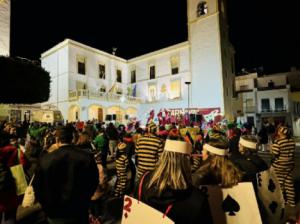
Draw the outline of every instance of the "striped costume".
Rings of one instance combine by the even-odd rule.
[[[282,139],[277,139],[272,146],[272,154],[274,155],[274,159],[272,162],[272,166],[274,167],[276,175],[280,184],[282,192],[283,192],[286,202],[287,203],[292,206],[295,206],[295,193],[293,180],[292,176],[292,172],[294,168],[295,163],[294,159],[295,151],[295,143],[293,139],[281,138]]]
[[[124,195],[126,187],[127,177],[127,172],[126,172],[129,162],[126,154],[124,153],[117,158],[115,162],[116,165],[117,179],[115,191],[115,195],[116,197]]]
[[[137,178],[140,179],[143,174],[147,171],[151,171],[155,169],[160,156],[163,150],[163,141],[159,138],[152,134],[145,134],[145,135],[139,138],[136,145],[137,168],[138,170]]]

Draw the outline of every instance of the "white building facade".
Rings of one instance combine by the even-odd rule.
[[[299,123],[300,113],[300,94],[299,90],[300,78],[299,79],[300,71],[295,71],[291,72],[281,73],[259,77],[257,73],[253,73],[236,77],[235,81],[237,96],[236,102],[241,102],[241,107],[235,109],[236,114],[238,114],[239,118],[242,122],[247,122],[252,124],[259,129],[261,128],[263,122],[273,123],[276,127],[280,123],[290,126],[293,130],[294,136],[300,136],[300,127]]]
[[[210,108],[216,109],[227,117],[232,116],[231,101],[234,91],[234,50],[228,39],[226,8],[224,1],[212,0],[203,1],[199,0],[187,0],[188,7],[188,41],[134,58],[127,60],[69,39],[65,40],[42,54],[41,58],[43,67],[50,72],[51,80],[51,91],[49,100],[43,105],[55,106],[61,111],[65,119],[70,121],[97,119],[102,121],[114,114],[116,119],[123,123],[129,117],[135,117],[139,120],[146,121],[149,111],[153,109],[156,115],[162,108],[185,110],[193,108],[195,112]]]
[[[10,50],[10,3],[11,5],[10,0],[0,0],[0,55],[9,56]]]

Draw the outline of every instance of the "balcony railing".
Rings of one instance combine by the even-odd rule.
[[[69,100],[72,101],[77,100],[81,98],[98,99],[96,100],[108,101],[119,102],[123,101],[130,104],[136,104],[141,103],[143,102],[142,98],[138,97],[128,96],[122,94],[108,93],[103,92],[91,91],[82,89],[80,90],[70,90],[69,93]]]
[[[282,106],[284,107],[275,107],[275,109],[270,107],[271,108],[263,108],[261,109],[261,113],[268,113],[281,112],[285,112],[287,111],[286,106]]]

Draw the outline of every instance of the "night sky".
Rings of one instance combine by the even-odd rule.
[[[182,42],[187,40],[187,29],[186,0],[159,0],[143,1],[139,0],[121,1],[97,0],[77,1],[51,0],[12,0],[11,31],[11,55],[25,57],[32,59],[39,59],[41,53],[67,38],[74,40],[110,53],[113,46],[118,47],[116,55],[127,59]],[[230,39],[236,49],[236,71],[246,68],[248,69],[263,66],[265,73],[288,71],[291,66],[296,66],[300,68],[300,34],[295,34],[300,32],[299,24],[300,18],[299,8],[296,1],[279,1],[270,5],[273,1],[245,0],[229,0],[229,23]]]

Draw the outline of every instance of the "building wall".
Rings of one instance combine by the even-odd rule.
[[[10,3],[11,5],[10,0],[4,0],[0,1],[0,55],[2,55],[9,56],[10,52]]]
[[[47,104],[52,104],[56,106],[58,106],[60,103],[68,101],[68,82],[69,84],[68,67],[69,63],[68,58],[68,48],[69,47],[65,46],[61,48],[59,48],[59,49],[48,56],[44,58],[42,58],[42,66],[44,69],[50,73],[50,77],[51,81],[50,86],[50,96],[48,101]]]
[[[273,111],[275,108],[275,98],[283,98],[284,106],[286,106],[286,109],[289,113],[289,89],[277,89],[273,90],[263,91],[258,91],[257,94],[257,100],[258,112],[261,112],[262,107],[261,103],[261,99],[265,99],[263,98],[269,99],[270,103],[270,107]]]
[[[222,112],[224,113],[224,104],[223,79],[221,55],[221,48],[219,24],[219,17],[217,3],[215,0],[206,1],[208,5],[208,14],[200,17],[196,17],[197,5],[200,1],[194,0],[188,0],[188,25],[190,49],[190,55],[191,61],[190,65],[192,77],[191,80],[191,107],[220,107]]]

